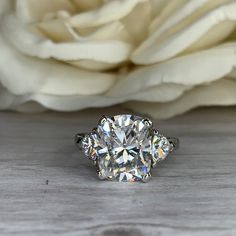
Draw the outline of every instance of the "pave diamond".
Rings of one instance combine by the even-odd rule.
[[[85,136],[82,142],[82,146],[86,155],[89,156],[92,160],[96,160],[100,179],[108,179],[127,182],[144,181],[150,176],[152,165],[162,158],[164,158],[168,152],[166,148],[168,145],[163,136],[158,136],[152,131],[151,123],[141,117],[129,115],[120,115],[110,118],[103,118],[99,123],[98,128],[88,135]],[[163,144],[166,147],[162,147]]]

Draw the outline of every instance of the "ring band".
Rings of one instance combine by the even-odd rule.
[[[84,152],[85,156],[92,160],[97,169],[98,177],[103,180],[113,180],[121,182],[147,182],[151,177],[151,171],[159,162],[163,160],[173,151],[179,147],[179,139],[174,137],[166,137],[159,133],[157,129],[153,128],[153,122],[149,119],[131,115],[119,115],[112,117],[103,116],[98,122],[98,126],[89,133],[79,133],[75,135],[75,143],[78,148]]]

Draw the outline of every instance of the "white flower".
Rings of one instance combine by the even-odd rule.
[[[0,109],[13,109],[26,110],[39,109],[34,102],[46,108],[61,111],[72,111],[90,107],[108,106],[119,103],[139,112],[147,113],[157,118],[167,118],[201,105],[231,105],[236,104],[236,6],[236,0],[178,0],[172,1],[158,0],[20,0],[0,0],[0,83]]]

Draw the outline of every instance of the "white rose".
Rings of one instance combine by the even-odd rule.
[[[173,1],[161,0],[33,0],[0,0],[0,79],[1,83],[0,92],[0,109],[16,109],[27,110],[35,108],[35,102],[46,108],[62,111],[72,111],[90,107],[108,106],[121,103],[130,108],[139,112],[147,113],[157,118],[166,118],[186,111],[200,105],[229,105],[236,104],[236,69],[236,0],[177,0]]]

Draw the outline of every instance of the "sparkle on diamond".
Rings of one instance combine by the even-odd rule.
[[[158,139],[153,137],[151,126],[147,124],[143,118],[137,116],[127,115],[119,115],[111,118],[104,119],[98,126],[97,130],[84,139],[83,144],[86,155],[90,156],[90,158],[97,161],[97,165],[100,173],[100,178],[109,179],[120,181],[126,181],[130,182],[137,181],[142,181],[143,178],[149,174],[154,160],[155,162],[160,156],[162,146],[157,144]],[[166,153],[164,149],[162,156],[165,156]],[[163,141],[163,138],[158,141]],[[156,149],[158,153],[155,152]]]

